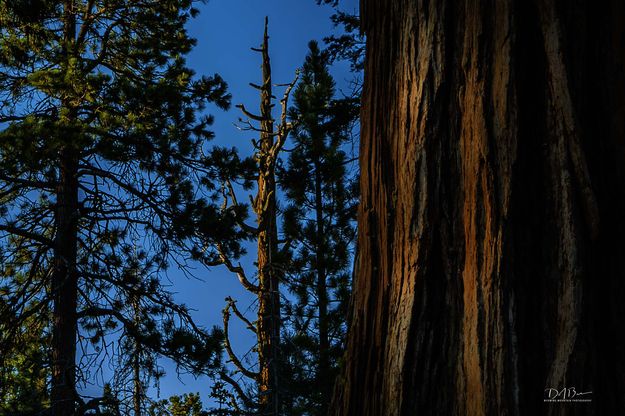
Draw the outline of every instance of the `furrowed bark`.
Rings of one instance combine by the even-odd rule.
[[[625,172],[625,80],[623,50],[625,42],[625,6],[616,1],[559,3],[546,0],[387,1],[361,0],[363,27],[368,39],[361,124],[361,195],[358,252],[354,284],[352,316],[344,368],[337,384],[331,414],[360,416],[432,414],[483,415],[592,415],[615,414],[625,406],[623,315],[625,231]],[[545,389],[567,387],[592,394],[582,396],[591,402],[548,403]]]

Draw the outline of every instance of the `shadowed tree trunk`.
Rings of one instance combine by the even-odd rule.
[[[57,204],[55,217],[57,232],[55,240],[54,259],[54,268],[52,277],[53,305],[51,394],[51,402],[54,416],[63,416],[74,415],[77,396],[75,388],[76,384],[76,371],[75,366],[76,356],[77,310],[78,278],[76,268],[77,244],[77,216],[78,202],[77,163],[73,151],[68,149],[61,150],[60,176],[57,192]]]
[[[625,315],[625,75],[625,4],[619,1],[481,0],[453,1],[360,1],[367,46],[362,122],[359,236],[351,323],[345,364],[334,394],[333,416],[455,415],[604,415],[625,408],[625,334],[621,320]],[[574,396],[573,389],[566,398],[592,400],[585,402],[544,402],[553,389],[571,388],[592,394]]]
[[[319,392],[322,397],[321,401],[324,405],[321,411],[325,413],[332,394],[331,372],[329,327],[328,316],[328,305],[329,301],[324,253],[327,249],[324,245],[324,208],[323,203],[321,163],[319,152],[316,153],[314,163],[315,211],[316,233],[315,260],[316,287],[318,319],[319,354],[317,366],[317,377],[322,383],[322,391]]]
[[[69,135],[62,138],[63,146],[59,153],[59,177],[56,191],[55,222],[56,232],[54,244],[54,266],[51,285],[53,297],[52,338],[52,363],[50,396],[53,416],[65,416],[74,415],[77,396],[76,389],[76,360],[78,277],[76,268],[77,256],[78,228],[78,155],[75,149],[75,136]],[[64,1],[63,6],[64,11],[63,30],[65,44],[63,52],[65,60],[64,65],[70,67],[73,55],[76,32],[76,19],[73,1]],[[76,109],[65,99],[63,103],[68,123],[76,122]]]

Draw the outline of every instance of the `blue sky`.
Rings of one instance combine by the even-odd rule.
[[[201,13],[189,26],[189,33],[198,41],[196,49],[189,57],[188,63],[200,75],[211,75],[217,72],[228,82],[234,108],[227,112],[211,109],[216,119],[213,128],[216,134],[215,144],[237,147],[246,155],[251,153],[250,140],[253,136],[237,130],[234,126],[240,115],[234,105],[243,103],[249,110],[258,107],[258,92],[248,86],[249,82],[260,83],[260,56],[249,48],[259,46],[262,39],[264,17],[269,16],[270,53],[272,61],[273,83],[288,83],[293,79],[295,71],[302,64],[307,52],[307,43],[314,38],[321,43],[324,36],[332,33],[334,29],[330,20],[333,10],[327,6],[317,6],[315,0],[211,0],[200,7]],[[198,266],[193,273],[202,280],[188,279],[173,270],[170,276],[177,299],[194,309],[194,316],[199,323],[205,326],[221,325],[221,311],[224,305],[224,297],[229,296],[239,300],[239,307],[245,311],[253,300],[240,286],[234,277],[221,268],[207,270]],[[200,391],[206,403],[211,381],[205,378],[196,380],[190,376],[177,377],[173,364],[161,360],[168,375],[160,382],[160,398],[166,398],[172,395]],[[253,344],[253,340],[242,327],[234,325],[232,331],[234,348],[244,354]],[[351,78],[347,64],[338,63],[333,69],[338,89],[349,89],[348,83]],[[341,9],[349,11],[356,11],[358,0],[344,0]],[[244,259],[243,264],[251,265],[252,258]],[[156,389],[150,393],[156,395]]]

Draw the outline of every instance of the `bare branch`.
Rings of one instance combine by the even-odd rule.
[[[217,243],[217,249],[221,260],[223,264],[227,267],[229,271],[237,275],[238,279],[245,289],[253,293],[257,293],[261,290],[258,286],[249,281],[240,263],[235,267],[230,260],[226,255],[222,245]]]
[[[255,372],[248,370],[250,369],[245,368],[232,349],[230,342],[229,335],[229,324],[231,303],[229,302],[223,311],[224,340],[224,347],[226,351],[231,362],[233,363],[237,370],[245,376],[253,380],[257,380],[260,376],[260,373]]]
[[[88,73],[95,69],[99,65],[103,64],[107,54],[108,50],[108,42],[111,34],[114,28],[118,25],[122,23],[122,19],[118,19],[110,24],[103,33],[101,42],[101,49],[99,53],[96,58],[92,60],[85,70]]]
[[[280,125],[278,129],[278,137],[271,150],[271,156],[274,161],[277,157],[277,155],[281,150],[292,127],[291,123],[289,123],[287,119],[288,111],[288,101],[292,90],[299,80],[300,73],[297,69],[295,77],[291,83],[287,87],[281,100],[281,116]]]
[[[242,111],[244,115],[253,120],[261,122],[263,121],[267,121],[267,119],[262,117],[254,114],[248,111],[243,104],[239,104],[235,106],[238,108]]]
[[[257,333],[257,331],[255,325],[244,316],[239,310],[236,305],[236,301],[231,298],[232,297],[227,297],[226,300],[234,313],[242,322],[244,322],[249,330],[255,333]]]
[[[33,240],[50,247],[55,246],[52,240],[41,235],[30,231],[19,228],[13,225],[5,224],[0,224],[0,231],[5,231],[11,234],[14,234],[21,237]]]
[[[257,234],[259,230],[258,228],[251,226],[247,224],[243,221],[238,218],[237,219],[237,223],[247,232],[253,234]],[[231,182],[229,178],[226,181],[226,187],[228,188],[228,192],[231,199],[234,204],[234,205],[238,205],[238,201]]]
[[[81,26],[80,31],[77,37],[76,45],[79,46],[83,43],[87,33],[90,27],[94,17],[92,13],[93,8],[96,0],[89,0],[86,6],[85,12],[83,18],[83,22]]]
[[[220,372],[220,377],[234,388],[240,400],[243,401],[248,408],[257,408],[258,404],[252,401],[245,393],[241,386],[234,379],[229,376],[224,372]],[[231,397],[231,402],[234,406],[237,411],[241,413],[241,410],[236,402],[235,397]]]

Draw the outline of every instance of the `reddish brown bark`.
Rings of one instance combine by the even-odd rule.
[[[281,319],[279,286],[284,268],[279,259],[277,224],[276,182],[275,171],[280,152],[292,127],[287,120],[288,100],[291,92],[298,80],[298,76],[287,86],[280,102],[281,111],[279,120],[274,120],[272,113],[274,102],[269,51],[268,21],[265,17],[265,30],[261,49],[252,48],[262,54],[262,85],[249,84],[260,91],[260,114],[256,115],[247,111],[243,105],[238,106],[248,118],[247,129],[259,132],[259,141],[254,143],[258,167],[257,192],[252,204],[257,220],[258,228],[240,225],[257,236],[257,285],[248,280],[245,270],[239,265],[235,267],[219,247],[223,263],[229,270],[237,275],[243,287],[258,297],[258,319],[254,324],[246,319],[236,307],[235,300],[227,298],[228,304],[223,312],[225,339],[224,345],[229,358],[239,372],[256,383],[258,390],[258,397],[249,397],[242,386],[228,375],[222,372],[221,376],[223,380],[233,387],[235,395],[231,395],[235,408],[240,403],[255,413],[265,415],[279,415],[281,406],[280,353],[280,335]],[[230,310],[257,336],[258,372],[251,371],[243,365],[232,349],[228,333]],[[228,182],[229,196],[236,206],[237,202],[232,185]],[[250,121],[259,122],[260,127],[254,127]]]
[[[257,241],[258,252],[257,259],[259,288],[258,325],[257,329],[258,347],[258,355],[260,374],[258,382],[259,392],[259,414],[278,415],[280,407],[279,388],[279,373],[280,313],[279,278],[277,264],[278,243],[276,217],[275,146],[274,123],[271,113],[272,103],[272,80],[268,44],[267,21],[266,19],[262,53],[262,66],[263,84],[261,90],[261,129],[258,153],[259,173],[257,183],[258,191],[254,207],[257,217],[259,231]]]
[[[625,407],[625,338],[623,329],[625,254],[625,70],[625,6],[618,2],[558,2],[546,0],[386,1],[362,0],[363,28],[368,40],[361,124],[361,202],[359,214],[359,238],[352,313],[345,366],[336,388],[332,414],[362,416],[432,414],[442,415],[615,414]],[[590,403],[544,403],[544,389],[553,387],[592,391]]]

